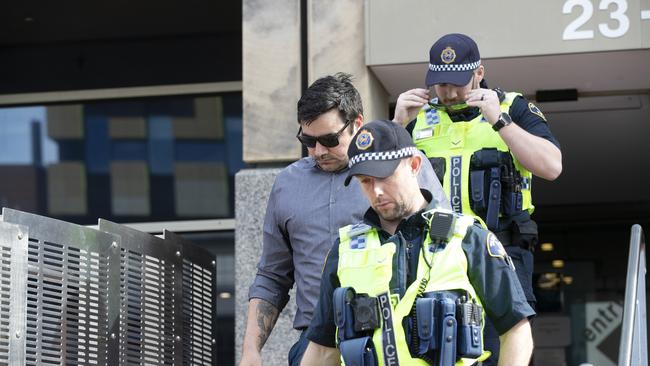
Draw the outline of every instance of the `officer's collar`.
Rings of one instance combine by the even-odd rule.
[[[402,219],[401,222],[410,221],[412,218],[417,219],[422,217],[421,214],[426,211],[437,208],[437,201],[433,199],[431,192],[425,189],[421,188],[420,190],[425,199],[428,203],[426,207],[420,210],[406,218]],[[374,210],[371,206],[364,215],[364,221],[368,224],[378,229],[382,229],[380,218],[378,214]]]
[[[452,122],[464,122],[473,120],[481,114],[479,107],[470,107],[460,111],[452,113],[447,112],[448,115]]]

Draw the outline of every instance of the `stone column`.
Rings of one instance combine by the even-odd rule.
[[[308,52],[309,56],[308,65],[309,79],[311,83],[322,76],[335,73],[340,71],[352,74],[354,78],[353,83],[360,93],[363,102],[365,122],[369,122],[375,119],[388,118],[388,93],[373,73],[366,65],[365,2],[361,0],[340,0],[334,1],[308,0]]]
[[[298,125],[296,119],[296,104],[301,94],[300,29],[300,0],[277,0],[271,1],[243,0],[243,159],[247,162],[271,162],[296,160],[300,157],[301,149],[295,138]]]
[[[235,270],[236,362],[238,363],[241,356],[242,345],[246,324],[248,301],[248,290],[256,273],[256,265],[262,251],[262,227],[267,204],[267,200],[274,181],[280,169],[248,169],[237,173],[235,179],[235,199],[236,221],[235,250]],[[286,366],[289,348],[297,340],[299,333],[293,329],[292,324],[296,309],[294,289],[290,293],[290,300],[285,309],[280,315],[275,327],[263,349],[262,358],[265,366]]]

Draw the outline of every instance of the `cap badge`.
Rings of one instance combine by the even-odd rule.
[[[366,150],[371,147],[374,140],[374,138],[370,132],[366,130],[362,130],[358,135],[355,143],[357,148],[360,150]]]
[[[455,61],[456,55],[455,50],[448,46],[441,53],[441,59],[443,63],[449,64]]]

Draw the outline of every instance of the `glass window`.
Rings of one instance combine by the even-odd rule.
[[[246,166],[242,161],[242,106],[241,93],[224,93],[211,95],[162,97],[88,102],[83,104],[67,104],[6,108],[0,109],[0,173],[3,178],[0,182],[0,205],[81,224],[94,224],[99,217],[118,222],[160,221],[234,217],[234,173]]]

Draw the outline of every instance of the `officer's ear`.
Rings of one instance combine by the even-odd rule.
[[[416,176],[420,169],[422,164],[422,158],[420,154],[415,154],[409,158],[409,166],[414,177],[415,176]]]
[[[485,76],[485,69],[483,65],[480,65],[474,72],[474,78],[477,86],[483,80]]]

